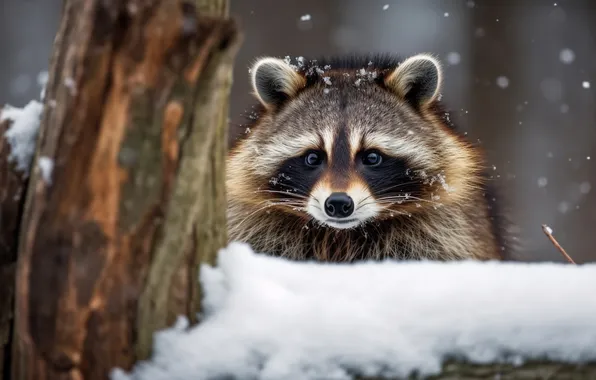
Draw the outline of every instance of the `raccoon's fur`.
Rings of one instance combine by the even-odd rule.
[[[298,260],[346,261],[383,258],[448,260],[465,259],[504,259],[508,252],[502,221],[490,190],[481,150],[466,141],[447,121],[439,103],[443,75],[440,64],[432,55],[420,54],[401,61],[393,56],[352,57],[323,60],[299,59],[295,62],[270,57],[257,60],[250,71],[253,90],[259,102],[257,115],[229,155],[227,165],[228,219],[230,241],[248,242],[256,251]]]

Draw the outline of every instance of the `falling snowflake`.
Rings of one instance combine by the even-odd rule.
[[[563,113],[567,113],[569,110],[569,106],[566,104],[562,104],[560,107],[560,112]]]
[[[496,83],[499,87],[504,89],[508,87],[509,85],[509,79],[505,76],[500,76],[496,79]]]
[[[560,50],[560,52],[559,57],[562,62],[566,64],[571,64],[575,59],[575,54],[571,49],[567,48]]]
[[[450,52],[449,54],[448,52],[447,59],[448,63],[452,65],[456,65],[460,63],[461,59],[461,57],[459,53],[457,52]]]
[[[537,182],[539,187],[542,188],[546,187],[548,183],[548,179],[545,177],[540,177]]]
[[[561,202],[560,202],[558,206],[558,211],[563,214],[567,213],[569,211],[570,207],[569,203],[565,201]]]

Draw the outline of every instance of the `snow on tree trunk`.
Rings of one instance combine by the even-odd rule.
[[[0,156],[0,278],[0,377],[6,376],[5,370],[9,370],[6,363],[9,359],[8,355],[10,350],[9,342],[13,312],[13,305],[18,229],[20,218],[21,201],[26,179],[23,172],[18,172],[10,157],[11,147],[7,139],[3,137],[13,124],[11,120],[2,118],[2,112],[0,111]]]
[[[136,360],[149,357],[153,332],[167,326],[181,313],[196,322],[199,303],[197,275],[199,262],[214,262],[216,251],[226,243],[224,168],[228,102],[232,65],[240,40],[235,22],[214,13],[197,12],[197,6],[207,2],[160,0],[66,0],[51,62],[38,141],[23,209],[7,200],[20,191],[22,183],[13,176],[0,178],[2,217],[11,216],[9,227],[2,224],[1,236],[10,236],[9,244],[16,245],[16,228],[22,218],[18,242],[12,364],[12,379],[105,379],[113,367],[130,368]],[[5,265],[3,250],[0,259],[0,284],[12,283],[14,260]],[[0,348],[6,339],[5,294],[10,295],[3,286],[0,307]],[[8,170],[2,158],[6,153],[2,144],[0,167],[5,174]]]

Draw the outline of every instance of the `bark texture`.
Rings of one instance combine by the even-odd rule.
[[[11,147],[4,135],[13,122],[7,119],[0,123],[0,378],[8,378],[10,358],[10,340],[12,333],[13,308],[17,251],[18,233],[22,207],[24,202],[24,193],[27,181],[27,177],[24,172],[16,170],[16,165],[9,159],[11,152]],[[0,121],[3,113],[0,109]]]
[[[482,379],[491,380],[551,380],[555,379],[559,380],[589,380],[596,379],[596,363],[590,363],[583,365],[578,365],[545,361],[541,362],[529,362],[519,366],[514,366],[510,364],[501,364],[493,363],[482,365],[473,364],[451,361],[443,366],[442,374],[425,378],[425,380],[478,380]],[[355,380],[403,380],[384,377],[356,377]],[[421,379],[414,374],[408,379]]]
[[[55,162],[50,182],[45,182],[35,170],[29,182],[19,238],[16,290],[15,329],[12,365],[12,379],[106,379],[112,367],[130,368],[135,361],[150,355],[152,332],[165,327],[180,313],[195,321],[198,310],[197,264],[214,261],[215,253],[226,243],[223,152],[213,147],[225,146],[225,123],[231,68],[240,40],[235,22],[202,15],[191,0],[66,0],[54,47],[36,156],[48,157]]]

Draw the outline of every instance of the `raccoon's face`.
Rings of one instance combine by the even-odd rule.
[[[326,70],[298,70],[282,60],[271,58],[260,59],[252,68],[252,84],[257,97],[268,111],[261,118],[242,146],[243,155],[236,157],[235,165],[243,165],[251,175],[250,186],[254,187],[253,195],[265,207],[315,220],[323,225],[338,229],[354,228],[370,221],[387,219],[410,214],[429,207],[441,207],[441,198],[449,188],[450,161],[456,166],[460,159],[460,144],[427,110],[438,98],[442,76],[439,63],[429,55],[417,55],[390,69],[335,70],[331,67]]]

